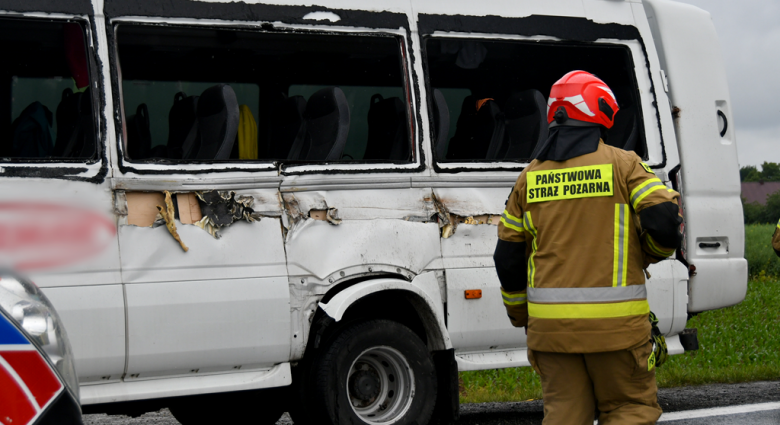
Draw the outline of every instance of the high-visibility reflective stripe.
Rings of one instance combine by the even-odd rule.
[[[652,178],[647,180],[635,188],[632,192],[630,196],[632,206],[636,209],[641,201],[648,195],[656,190],[662,189],[666,189],[666,186],[662,183],[660,179],[656,178]]]
[[[502,289],[501,291],[504,304],[509,305],[519,305],[527,303],[527,293],[510,294],[506,292]]]
[[[652,237],[647,233],[646,238],[649,248],[657,255],[663,257],[667,257],[671,256],[674,252],[674,250],[665,250],[658,245],[656,243]]]
[[[646,285],[633,285],[618,287],[573,288],[528,288],[527,292],[528,300],[533,303],[584,303],[613,302],[646,299],[647,295]]]
[[[639,300],[637,301],[632,301],[613,303],[589,304],[540,304],[529,302],[528,307],[529,316],[542,319],[590,319],[613,318],[648,314],[650,310],[647,300]]]
[[[630,233],[628,228],[630,223],[629,206],[626,204],[615,204],[615,211],[614,236],[613,283],[613,287],[626,286],[626,280],[628,264],[628,259],[629,237]]]
[[[537,233],[532,220],[530,212],[526,212],[524,215],[524,222],[526,230],[533,236],[532,247],[532,252],[529,257],[528,264],[528,283],[529,287],[534,287],[534,279],[536,270],[534,262],[534,256],[538,249],[537,240]]]
[[[780,228],[780,221],[779,219],[777,226],[777,228]]]
[[[505,210],[502,215],[500,221],[506,227],[516,231],[520,232],[524,231],[524,227],[521,219],[515,217],[510,214]]]

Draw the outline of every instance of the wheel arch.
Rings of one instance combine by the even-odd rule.
[[[419,275],[412,282],[393,278],[381,278],[364,281],[347,287],[328,299],[327,303],[319,303],[319,308],[329,317],[336,322],[383,318],[395,319],[418,333],[431,351],[445,350],[453,348],[444,321],[444,311],[437,279],[433,272]],[[415,311],[417,317],[408,317],[415,315],[404,314],[411,310]]]

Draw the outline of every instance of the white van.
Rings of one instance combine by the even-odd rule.
[[[299,423],[426,423],[434,414],[445,420],[457,417],[457,371],[528,366],[524,332],[511,326],[503,308],[492,257],[505,200],[535,145],[546,137],[546,101],[551,85],[568,71],[580,68],[596,74],[613,88],[621,108],[606,143],[636,152],[668,186],[682,193],[685,222],[684,249],[649,269],[648,297],[673,354],[684,352],[679,337],[690,314],[737,304],[746,296],[747,275],[734,126],[723,62],[710,15],[691,6],[665,0],[466,1],[322,0],[319,7],[302,0],[278,0],[274,3],[173,0],[75,0],[48,2],[0,0],[0,39],[3,51],[0,115],[0,253],[37,270],[31,276],[56,306],[71,337],[84,410],[136,413],[168,405],[184,424],[247,414],[271,424],[287,409]]]

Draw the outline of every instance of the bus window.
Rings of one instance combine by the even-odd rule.
[[[274,161],[290,163],[343,162],[411,162],[410,125],[400,38],[387,35],[351,35],[266,32],[248,30],[119,24],[116,29],[124,118],[125,157],[133,161],[165,163],[229,161]]]
[[[0,41],[3,46],[3,60],[0,66],[0,78],[5,80],[0,86],[0,96],[4,101],[0,103],[0,157],[7,161],[23,160],[28,161],[47,161],[67,159],[92,159],[96,154],[95,129],[84,26],[77,22],[28,19],[1,18],[0,23]]]
[[[646,157],[646,149],[639,98],[636,87],[633,62],[628,47],[616,45],[569,45],[558,43],[430,38],[424,41],[430,82],[429,96],[433,103],[432,112],[449,111],[449,134],[435,136],[434,141],[445,146],[435,146],[438,162],[496,162],[503,161],[530,162],[535,147],[545,139],[547,134],[547,100],[552,84],[569,71],[580,69],[596,74],[611,87],[621,108],[615,118],[615,125],[604,135],[605,143],[635,152],[642,157]],[[434,121],[441,121],[441,117],[435,117]]]

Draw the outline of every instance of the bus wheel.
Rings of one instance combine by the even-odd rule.
[[[413,423],[424,425],[430,420],[436,399],[437,387],[436,373],[429,350],[416,334],[401,324],[386,320],[371,320],[346,327],[332,342],[321,357],[316,370],[316,385],[318,409],[333,424],[402,424]]]

